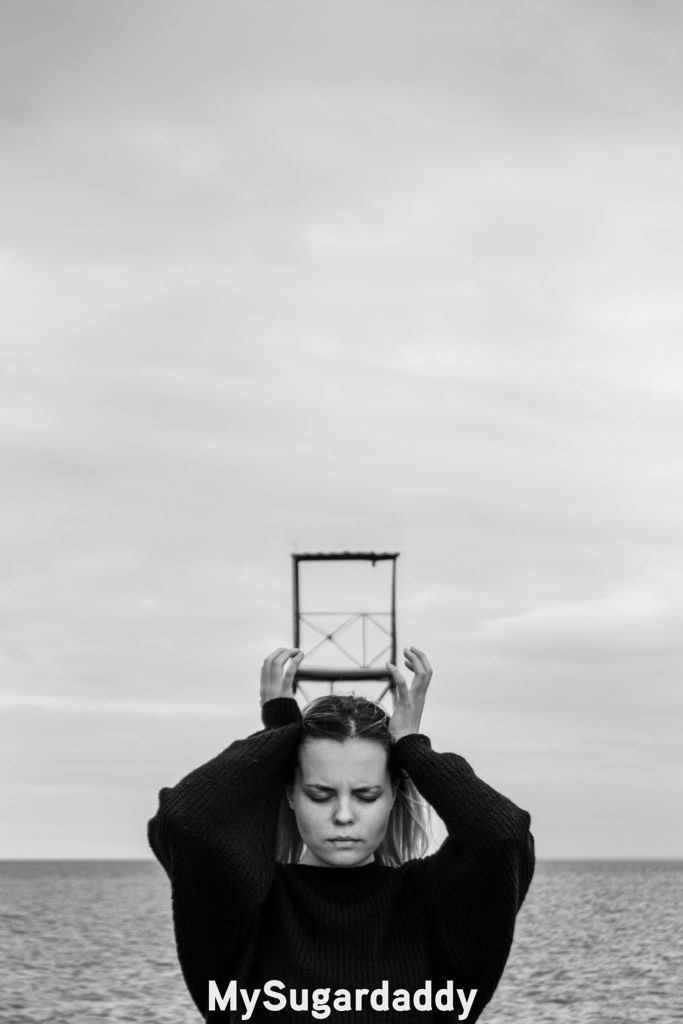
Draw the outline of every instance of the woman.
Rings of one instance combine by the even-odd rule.
[[[233,1020],[297,1024],[315,1019],[352,1024],[428,1021],[438,1018],[475,1022],[496,988],[511,946],[515,919],[532,877],[534,860],[528,815],[477,778],[461,756],[435,753],[418,729],[432,671],[425,654],[413,647],[405,650],[405,664],[415,674],[410,687],[395,665],[389,665],[396,705],[390,718],[376,705],[358,698],[321,698],[301,715],[291,689],[302,652],[281,647],[265,660],[260,678],[264,730],[236,743],[172,788],[161,791],[159,811],[150,824],[150,844],[171,879],[178,955],[190,993],[206,1021]],[[449,835],[435,855],[405,859],[421,829],[413,808],[408,778],[442,818]]]

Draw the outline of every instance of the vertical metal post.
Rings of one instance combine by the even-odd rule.
[[[362,622],[362,667],[366,667],[367,663],[366,648],[366,614],[362,612],[361,624]]]
[[[391,658],[391,663],[397,665],[397,640],[396,617],[396,556],[392,560],[391,606],[392,639]]]
[[[293,575],[292,579],[293,587],[293,599],[292,603],[293,611],[293,646],[298,648],[300,645],[300,621],[299,598],[299,562],[297,556],[292,554],[292,563]]]

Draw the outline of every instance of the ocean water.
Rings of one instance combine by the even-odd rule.
[[[186,992],[175,957],[167,879],[155,862],[98,861],[0,862],[0,1024],[94,1024],[101,1021],[134,1024],[197,1024],[201,1020]],[[518,922],[515,945],[496,996],[480,1019],[487,1024],[668,1024],[683,1020],[683,862],[541,862]]]

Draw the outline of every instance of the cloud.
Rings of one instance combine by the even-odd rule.
[[[228,702],[221,704],[215,703],[107,697],[73,697],[44,694],[10,694],[0,694],[0,706],[6,710],[23,709],[40,712],[99,715],[108,717],[112,715],[150,716],[165,718],[206,718],[213,719],[218,716],[225,718],[253,718],[254,710],[253,704]]]
[[[581,602],[545,606],[524,611],[514,616],[492,619],[482,623],[480,641],[482,649],[513,657],[554,659],[565,663],[577,660],[593,662],[603,659],[623,659],[683,656],[683,641],[680,630],[683,608],[680,601],[665,601],[650,590],[620,592]]]

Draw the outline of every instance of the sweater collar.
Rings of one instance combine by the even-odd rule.
[[[294,880],[319,891],[360,891],[376,884],[379,879],[388,869],[376,861],[360,867],[339,868],[298,864],[283,864],[282,868],[284,873]]]

